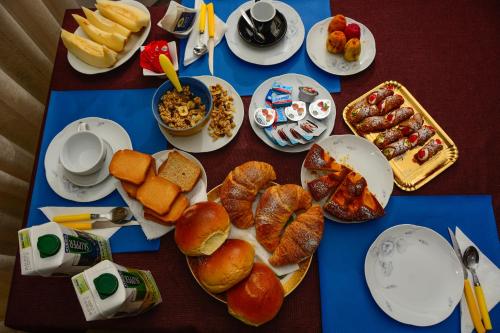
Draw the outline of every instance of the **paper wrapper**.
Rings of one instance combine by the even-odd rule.
[[[46,217],[51,221],[54,216],[63,215],[69,215],[85,213],[89,212],[93,213],[102,214],[109,213],[114,207],[62,207],[48,206],[39,208]],[[103,229],[85,230],[86,232],[108,239],[122,227],[134,225],[138,225],[138,222],[133,220],[129,222],[118,227],[104,228]]]

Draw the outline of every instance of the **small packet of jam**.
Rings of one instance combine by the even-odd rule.
[[[158,22],[158,26],[180,38],[188,37],[193,27],[197,14],[197,10],[182,5],[174,1],[170,1],[170,3],[166,13],[162,19]]]
[[[296,124],[291,123],[289,124],[283,125],[282,127],[289,140],[293,145],[300,144],[305,144],[308,142],[294,129],[296,126]]]
[[[290,106],[292,103],[291,95],[287,94],[283,95],[278,95],[272,96],[271,100],[272,102],[272,107],[275,108],[280,108]]]
[[[274,126],[270,126],[263,129],[267,132],[266,134],[271,137],[274,143],[278,145],[283,147],[288,145],[286,138],[286,136],[284,140],[278,133],[277,130]]]
[[[300,121],[299,120],[298,125],[304,132],[308,133],[313,136],[316,137],[322,134],[326,129],[326,127],[322,124],[318,122],[314,122],[308,119],[306,120]]]
[[[305,103],[301,101],[294,101],[291,106],[286,107],[285,110],[285,114],[288,119],[292,121],[297,121],[301,120],[306,117],[306,112],[307,108]]]
[[[141,67],[157,73],[163,73],[163,70],[160,65],[159,60],[159,54],[165,54],[172,62],[172,58],[169,51],[168,42],[164,40],[160,40],[156,41],[153,41],[146,45],[140,54],[140,65]]]
[[[272,85],[272,91],[276,92],[277,94],[284,95],[291,95],[292,93],[293,87],[291,86],[284,85],[280,83],[276,82],[275,81]]]
[[[276,127],[276,132],[279,137],[285,142],[288,144],[286,145],[294,145],[298,144],[298,142],[292,138],[288,136],[285,130],[285,126],[287,125],[284,125]]]
[[[296,123],[292,124],[291,125],[290,131],[295,137],[297,134],[299,135],[307,142],[313,139],[315,137],[310,133],[305,131]]]

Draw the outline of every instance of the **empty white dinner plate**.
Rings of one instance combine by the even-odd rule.
[[[332,74],[343,76],[352,75],[360,72],[367,68],[374,60],[376,52],[375,40],[373,35],[369,29],[361,23],[346,17],[347,24],[352,23],[358,23],[361,33],[360,37],[361,47],[361,53],[358,60],[351,62],[347,61],[343,58],[343,54],[332,54],[327,51],[326,47],[326,43],[328,35],[328,26],[332,18],[328,18],[317,23],[311,28],[307,36],[306,43],[306,48],[308,55],[314,64],[325,71]]]
[[[111,120],[97,117],[89,117],[76,120],[68,125],[52,139],[47,149],[44,162],[46,177],[48,183],[54,192],[63,198],[77,202],[90,202],[98,200],[108,195],[115,190],[118,181],[113,177],[108,177],[93,186],[89,186],[89,182],[91,182],[96,175],[89,175],[84,186],[79,186],[73,183],[66,177],[66,173],[59,160],[59,155],[63,145],[67,138],[77,131],[78,127],[81,122],[88,124],[89,130],[97,135],[107,142],[111,147],[112,151],[106,154],[113,153],[122,149],[132,149],[132,144],[129,136],[125,129],[117,123]],[[108,168],[109,163],[107,161],[103,168]],[[105,170],[101,170],[105,173]]]
[[[384,209],[388,203],[393,190],[394,181],[392,168],[385,157],[375,145],[364,138],[353,135],[332,135],[316,143],[327,151],[337,162],[345,165],[359,173],[366,179],[369,190],[373,193]],[[306,169],[303,162],[301,169],[301,184],[307,190],[307,183],[320,176],[316,172]],[[324,211],[324,216],[329,219],[337,222],[346,223],[357,223],[351,221],[347,222],[337,218]],[[319,202],[322,205],[330,198],[328,196]],[[356,221],[360,223],[365,221]]]
[[[269,78],[257,87],[253,94],[248,111],[248,117],[252,128],[256,135],[267,145],[277,150],[294,153],[308,150],[313,143],[329,136],[333,129],[336,115],[336,107],[332,97],[328,90],[322,86],[315,80],[307,76],[299,74],[290,73]],[[320,120],[315,119],[308,114],[304,119],[309,119],[316,123],[320,123],[326,127],[322,134],[314,138],[306,144],[299,144],[292,146],[280,146],[271,141],[265,133],[263,128],[259,127],[254,119],[254,113],[257,108],[266,107],[265,101],[267,93],[271,89],[274,82],[278,82],[288,86],[292,86],[293,90],[291,96],[294,101],[299,100],[299,87],[303,86],[314,88],[318,93],[315,100],[324,99],[328,99],[331,103],[331,111],[327,118]],[[292,123],[290,120],[288,123]]]
[[[233,86],[223,79],[213,76],[196,76],[195,78],[201,81],[210,89],[210,86],[219,84],[228,92],[229,96],[233,96],[233,105],[235,109],[233,116],[233,119],[235,126],[232,130],[232,137],[225,136],[214,140],[209,133],[209,128],[210,120],[206,123],[201,131],[191,136],[175,136],[167,132],[164,127],[158,124],[158,126],[162,133],[170,144],[179,149],[193,153],[210,152],[221,148],[231,142],[237,134],[243,122],[244,116],[244,106],[241,98]]]
[[[95,67],[84,62],[68,51],[67,56],[70,65],[77,71],[84,74],[95,74],[107,72],[119,67],[129,60],[141,46],[145,41],[151,29],[151,18],[147,26],[137,33],[131,33],[125,45],[124,49],[120,52],[118,52],[118,60],[114,65],[108,68],[101,68]],[[120,0],[119,2],[135,7],[145,12],[149,17],[150,15],[149,10],[141,2],[130,0]],[[77,35],[85,38],[90,39],[79,26],[74,32]],[[95,13],[99,14],[98,9]]]
[[[431,229],[419,226],[407,224],[402,224],[390,228],[381,233],[370,247],[365,259],[365,276],[370,291],[377,304],[387,315],[400,322],[417,326],[428,326],[436,324],[446,319],[452,312],[462,297],[464,276],[461,265],[452,247],[441,235]]]
[[[284,2],[278,1],[273,1],[275,8],[283,14],[287,21],[287,32],[283,39],[274,45],[267,47],[257,47],[250,45],[239,36],[238,29],[238,22],[241,16],[240,10],[246,11],[253,5],[254,1],[248,1],[239,6],[228,18],[226,23],[227,29],[225,33],[225,37],[229,48],[237,57],[247,62],[259,65],[273,65],[283,62],[293,56],[300,48],[304,40],[305,34],[305,28],[300,16],[294,8]]]

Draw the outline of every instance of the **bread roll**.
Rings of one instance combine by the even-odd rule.
[[[212,255],[199,258],[198,277],[203,286],[212,293],[220,293],[229,289],[249,275],[253,267],[255,252],[253,246],[249,243],[243,240],[235,239],[228,239],[224,244],[215,251]]]
[[[279,280],[271,269],[264,264],[260,263],[255,263],[249,276],[234,287],[227,291],[227,301],[229,313],[246,324],[254,326],[258,326],[267,322],[274,318],[279,311],[282,305],[284,297],[284,290]]]
[[[222,245],[229,235],[230,227],[229,216],[223,206],[214,202],[207,201],[195,204],[186,209],[176,224],[175,235],[176,244],[183,253],[189,256],[210,255],[218,249]]]

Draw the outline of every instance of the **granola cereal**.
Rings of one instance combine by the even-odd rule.
[[[211,120],[209,126],[209,133],[214,141],[224,136],[231,137],[233,128],[236,126],[234,122],[234,116],[235,108],[233,102],[233,97],[229,95],[227,90],[223,89],[221,85],[218,84],[210,86],[210,91],[213,98],[213,108],[211,114]]]

